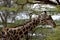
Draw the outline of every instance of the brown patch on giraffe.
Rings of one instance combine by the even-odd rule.
[[[18,38],[18,36],[20,35],[16,34],[15,33],[14,38]]]
[[[16,30],[13,30],[13,35],[17,34],[16,33]]]
[[[22,30],[23,30],[23,33],[26,29],[26,28],[25,26]]]
[[[21,31],[22,30],[18,28],[16,31],[17,32]]]
[[[28,33],[27,29],[24,33],[26,35]]]
[[[19,33],[17,34],[22,35],[23,33],[23,31],[19,31]]]
[[[24,37],[23,33],[22,35],[19,35],[19,39],[20,38]]]
[[[11,36],[9,32],[7,32],[7,37],[10,37]]]
[[[21,35],[21,39],[23,36],[24,35]]]
[[[11,35],[9,38],[9,40],[15,40],[15,37],[14,39]]]
[[[3,40],[8,40],[5,38],[3,38]],[[1,38],[1,40],[2,40],[2,39]]]
[[[15,33],[12,31],[14,30],[12,30],[7,31],[11,34]]]
[[[20,40],[20,37],[17,37],[16,40]]]

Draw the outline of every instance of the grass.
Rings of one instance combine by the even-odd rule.
[[[50,36],[47,36],[45,40],[60,40],[60,26],[58,26],[55,28],[55,32],[54,33],[49,35]]]

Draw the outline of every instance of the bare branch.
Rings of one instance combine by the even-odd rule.
[[[49,0],[34,0],[37,1],[44,2],[44,4],[47,4],[56,5],[58,4],[54,2]]]
[[[0,13],[0,16],[2,20],[3,23],[4,21],[4,19],[2,15]]]

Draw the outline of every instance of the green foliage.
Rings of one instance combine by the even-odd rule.
[[[9,23],[8,22],[7,27],[12,27],[23,24],[24,22],[24,20],[16,20],[15,23]]]
[[[54,8],[49,8],[49,11],[54,12],[52,11],[56,11],[56,9]]]
[[[29,2],[33,2],[35,0],[28,0]]]
[[[56,7],[56,11],[59,12],[60,12],[60,5],[57,5]]]
[[[17,3],[19,4],[23,4],[27,3],[27,0],[18,0]],[[33,2],[35,0],[28,0],[29,2]]]
[[[17,3],[20,4],[25,4],[26,2],[26,0],[18,0]]]
[[[52,33],[50,33],[51,30],[44,28],[46,29],[41,28],[37,28],[37,30],[35,27],[34,31],[35,29],[35,33],[40,33],[49,34],[46,36],[47,37],[43,39],[46,40],[60,40],[60,26],[56,26],[58,27],[54,29],[56,30]],[[32,39],[33,39],[33,38],[32,37]],[[38,39],[36,38],[38,40],[39,38]]]
[[[16,8],[12,8],[4,7],[0,7],[0,10],[5,10],[12,11],[16,11],[17,10],[17,6]]]
[[[8,23],[7,26],[8,28],[12,28],[13,27],[17,25],[14,23]]]
[[[15,24],[23,24],[24,22],[24,20],[20,19],[22,20],[17,20],[16,19]]]
[[[43,12],[41,11],[34,11],[34,9],[32,13],[35,14],[41,14]]]
[[[12,11],[17,11],[17,8],[10,8],[7,10]]]
[[[58,27],[56,28],[54,33],[49,35],[50,36],[46,36],[48,37],[44,40],[60,40],[60,26],[56,26]]]
[[[33,29],[33,32],[39,34],[44,34],[48,35],[51,34],[51,30],[47,28],[42,28],[38,27],[38,28]]]

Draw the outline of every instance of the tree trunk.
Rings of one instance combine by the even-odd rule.
[[[60,4],[59,0],[55,0],[58,2],[59,6]]]
[[[3,10],[6,12],[3,13],[3,17],[1,14],[1,18],[3,23],[4,28],[8,27],[7,26],[7,19],[9,12],[8,10]],[[4,7],[11,7],[11,0],[3,0],[4,2]]]
[[[15,21],[15,18],[17,14],[14,10],[13,13],[12,22]]]

